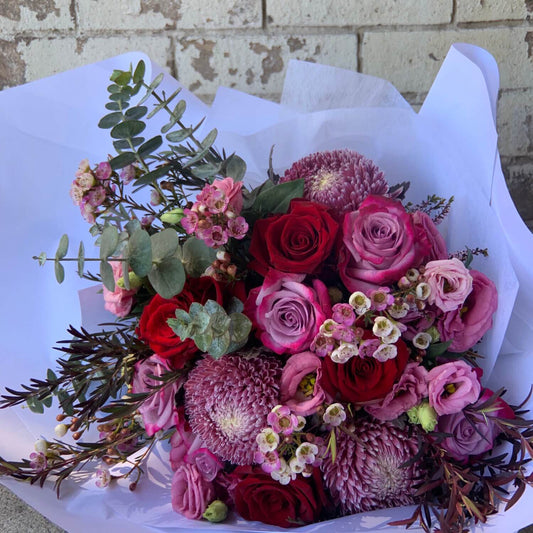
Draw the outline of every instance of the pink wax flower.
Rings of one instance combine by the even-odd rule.
[[[469,271],[460,260],[456,258],[433,261],[426,264],[424,273],[424,277],[431,290],[427,300],[429,304],[436,305],[441,311],[448,312],[461,308],[472,289],[472,277]]]
[[[307,416],[316,412],[318,408],[325,400],[325,394],[319,384],[321,373],[321,359],[316,355],[310,351],[306,351],[293,355],[288,359],[282,372],[280,387],[281,398],[281,402],[287,406],[295,415]]]
[[[126,317],[129,313],[133,304],[133,298],[137,291],[137,289],[125,289],[120,287],[117,282],[123,275],[122,268],[122,261],[110,261],[115,282],[115,290],[111,291],[104,286],[103,287],[103,295],[105,303],[105,309],[121,318]]]
[[[217,179],[213,182],[212,187],[217,190],[221,191],[224,195],[227,201],[227,207],[230,208],[237,215],[241,212],[243,204],[242,189],[242,182],[233,180],[230,176],[223,179]]]
[[[296,353],[309,349],[311,343],[319,331],[320,326],[331,314],[331,310],[328,292],[326,286],[319,280],[313,280],[312,288],[302,284],[306,274],[288,274],[270,270],[267,275],[261,287],[252,289],[246,302],[244,312],[252,321],[257,330],[256,334],[265,346],[278,354],[289,353]]]
[[[174,511],[190,519],[200,519],[208,506],[215,497],[215,491],[213,483],[206,480],[199,471],[196,465],[184,463],[175,472],[172,480],[171,491],[171,495],[172,507]]]
[[[390,393],[382,400],[376,404],[366,406],[365,410],[370,414],[376,418],[383,421],[389,421],[395,419],[419,403],[427,394],[428,389],[426,380],[428,372],[425,368],[417,363],[411,362],[406,365],[402,375],[397,383],[395,383]]]
[[[132,393],[152,393],[142,404],[139,409],[148,436],[152,436],[157,432],[163,429],[168,429],[175,424],[175,417],[176,411],[174,396],[179,390],[183,384],[184,378],[168,383],[153,394],[153,387],[161,385],[161,381],[157,380],[151,376],[160,377],[172,370],[167,361],[159,358],[156,354],[147,359],[137,362],[135,366],[135,372],[132,384]]]
[[[112,171],[111,165],[107,162],[102,162],[100,163],[99,163],[95,172],[96,178],[99,180],[103,181],[107,180],[111,177]]]
[[[87,201],[92,207],[97,207],[101,205],[105,200],[106,196],[106,192],[104,187],[98,186],[99,187],[94,187],[90,189],[86,195]]]
[[[471,270],[472,282],[472,290],[464,302],[463,307],[445,314],[442,320],[438,321],[437,325],[442,341],[453,340],[448,349],[449,351],[458,353],[466,351],[476,344],[492,326],[493,320],[493,315],[497,308],[498,302],[497,290],[493,282],[483,274],[475,270]]]
[[[421,258],[427,254],[427,243],[419,239],[419,231],[414,225],[412,217],[398,201],[378,196],[368,196],[361,204],[358,210],[345,215],[343,225],[343,243],[340,249],[339,273],[346,287],[351,291],[367,291],[392,282],[398,281],[409,268],[419,265]]]
[[[429,403],[435,410],[439,416],[456,413],[478,400],[481,389],[478,374],[472,367],[462,360],[458,360],[440,365],[430,370],[427,376]]]
[[[272,428],[274,432],[283,434],[284,435],[290,435],[298,427],[299,423],[298,417],[292,413],[290,408],[285,405],[276,405],[267,416],[267,422]]]

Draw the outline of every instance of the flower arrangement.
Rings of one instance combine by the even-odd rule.
[[[374,162],[351,150],[336,150],[307,155],[278,176],[272,169],[262,185],[249,190],[242,184],[247,168],[242,158],[215,150],[216,129],[199,141],[198,126],[184,125],[185,102],[158,92],[161,76],[147,84],[142,61],[136,68],[112,73],[107,113],[98,125],[110,131],[118,155],[94,166],[83,160],[69,190],[99,247],[99,257],[87,257],[82,243],[76,257],[68,257],[68,236],[62,237],[54,259],[41,254],[38,262],[53,261],[58,282],[65,278],[64,261],[76,261],[79,275],[102,284],[105,306],[118,320],[96,333],[69,327],[70,339],[61,343],[59,369],[1,397],[1,408],[25,403],[39,413],[56,399],[61,409],[55,433],[59,440],[39,439],[30,457],[14,463],[0,457],[0,473],[42,484],[50,475],[59,491],[62,481],[90,460],[96,461],[95,481],[103,489],[118,478],[129,478],[132,491],[142,482],[143,466],[157,442],[167,442],[173,475],[169,498],[175,511],[188,518],[220,522],[233,510],[244,518],[289,528],[372,509],[415,504],[414,514],[395,524],[408,526],[417,522],[428,532],[436,519],[442,531],[462,531],[472,520],[485,522],[503,500],[509,508],[533,480],[524,467],[532,454],[532,425],[520,407],[507,404],[503,392],[482,387],[476,345],[491,327],[499,296],[492,280],[470,266],[474,256],[488,253],[482,249],[449,251],[437,227],[453,207],[453,201],[432,195],[416,206],[406,200],[407,182],[392,186]],[[155,115],[168,115],[159,135],[145,139],[146,122]],[[98,275],[85,270],[89,262],[99,263]],[[93,426],[98,429],[98,439],[88,439]],[[150,199],[140,200],[148,188]]]

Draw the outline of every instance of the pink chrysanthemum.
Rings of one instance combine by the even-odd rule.
[[[280,182],[286,182],[301,178],[305,179],[304,192],[304,198],[323,204],[332,209],[332,215],[340,220],[345,213],[357,210],[360,204],[369,194],[384,195],[388,190],[388,185],[384,178],[383,172],[370,160],[352,150],[344,149],[314,153],[305,157],[294,163],[285,173]]]
[[[207,448],[224,460],[240,465],[251,464],[254,460],[254,454],[257,448],[255,437],[266,425],[267,416],[275,405],[279,404],[279,386],[281,374],[281,365],[274,357],[258,354],[251,357],[244,355],[226,355],[217,360],[207,356],[192,370],[185,385],[185,407],[193,432],[199,436]]]
[[[356,427],[353,438],[341,431],[337,435],[337,454],[334,462],[330,455],[324,460],[322,467],[324,482],[336,504],[338,504],[343,514],[349,514],[381,508],[412,504],[414,500],[414,484],[420,475],[419,466],[415,464],[405,468],[400,466],[415,455],[418,449],[417,440],[404,431],[387,423],[374,423],[363,421]]]

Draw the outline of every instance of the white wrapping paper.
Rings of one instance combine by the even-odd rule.
[[[509,399],[517,403],[524,397],[533,381],[533,276],[528,269],[533,261],[533,237],[521,220],[511,201],[500,169],[495,122],[498,70],[493,58],[486,51],[469,45],[455,45],[450,51],[420,112],[416,114],[387,81],[335,68],[298,62],[290,63],[281,105],[221,87],[210,109],[185,90],[181,93],[189,105],[185,120],[193,124],[206,114],[205,130],[218,127],[217,147],[236,152],[248,162],[247,183],[256,184],[265,179],[270,147],[274,145],[274,168],[280,173],[298,158],[317,150],[350,147],[373,159],[384,171],[390,184],[411,179],[410,200],[416,202],[433,193],[457,198],[444,229],[450,250],[479,246],[489,248],[489,259],[476,258],[474,266],[491,277],[499,288],[500,304],[493,327],[478,350],[487,356],[482,363],[486,381],[493,389],[505,385],[510,389]],[[106,102],[106,82],[113,68],[126,68],[143,57],[153,77],[160,69],[141,53],[132,53],[0,93],[0,159],[1,163],[0,202],[5,222],[0,232],[4,260],[1,264],[4,294],[1,301],[0,341],[6,368],[0,374],[0,387],[15,387],[33,377],[40,377],[56,358],[51,348],[56,340],[64,338],[67,324],[79,325],[81,319],[75,290],[84,286],[68,268],[65,284],[57,286],[50,265],[44,273],[30,258],[44,249],[52,255],[63,231],[71,236],[71,250],[76,250],[80,238],[89,243],[87,227],[67,195],[78,162],[87,156],[93,164],[105,158],[112,145],[106,133],[95,127]],[[135,532],[156,531],[277,531],[282,529],[235,519],[228,524],[216,525],[189,521],[172,512],[170,504],[170,468],[162,445],[150,458],[147,477],[133,494],[122,484],[104,492],[84,480],[66,481],[60,501],[48,486],[41,490],[3,477],[0,481],[53,521],[71,532],[106,530]],[[38,416],[16,408],[0,412],[0,455],[13,460],[30,453],[38,436],[52,437],[55,411]],[[385,525],[390,521],[405,518],[412,512],[409,508],[376,511],[335,520],[334,531],[405,531]],[[491,519],[488,525],[475,527],[473,531],[513,531],[533,521],[528,517],[533,491],[529,489],[514,509]],[[103,317],[92,309],[83,315],[84,324],[95,326]],[[332,531],[331,521],[298,529],[305,532]],[[180,84],[167,75],[164,83],[168,94]],[[99,299],[93,288],[81,293],[82,300]]]

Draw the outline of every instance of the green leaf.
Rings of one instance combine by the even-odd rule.
[[[112,267],[107,261],[100,261],[100,275],[102,279],[103,284],[109,291],[113,292],[115,289],[115,284]]]
[[[207,135],[201,143],[202,147],[205,148],[210,148],[216,139],[218,132],[216,128],[213,128]]]
[[[167,98],[166,97],[163,101],[156,105],[154,107],[149,114],[148,113],[147,120],[151,118],[162,109],[168,105],[176,96],[180,91],[181,93],[181,88],[179,88]]]
[[[249,334],[251,330],[252,324],[250,320],[244,314],[240,313],[234,313],[230,315],[231,324],[230,329],[231,336],[233,341],[237,343],[246,342]]]
[[[137,120],[145,116],[149,109],[145,106],[136,106],[129,109],[125,112],[125,115],[128,119]]]
[[[49,369],[47,369],[47,380],[49,381],[53,381],[57,380],[57,377],[53,370]]]
[[[50,408],[52,405],[53,400],[53,396],[51,395],[49,395],[42,400],[42,403],[45,407]]]
[[[161,261],[169,257],[174,255],[179,245],[179,239],[176,231],[172,229],[168,228],[151,236],[152,256],[152,261],[155,262]]]
[[[117,103],[122,106],[123,110],[124,108],[124,104],[127,104],[130,98],[130,96],[128,92],[124,90],[124,87],[121,91],[110,95],[109,98],[112,101]]]
[[[228,314],[237,313],[241,313],[244,308],[244,306],[243,302],[239,299],[233,296],[226,307],[226,311]]]
[[[56,260],[63,259],[66,255],[68,251],[69,241],[68,236],[67,234],[63,234],[61,238],[56,252],[55,257]]]
[[[54,265],[55,271],[55,276],[58,283],[60,284],[64,281],[65,273],[63,265],[57,260],[56,260]]]
[[[215,336],[223,335],[227,332],[229,336],[229,331],[231,323],[231,319],[227,315],[223,309],[222,312],[215,313],[211,313],[211,320],[210,325],[212,329]]]
[[[110,133],[111,137],[117,139],[123,139],[132,138],[139,134],[144,130],[146,126],[144,122],[136,120],[128,120],[123,122],[122,122],[113,127]]]
[[[123,116],[122,112],[119,111],[108,114],[101,118],[97,126],[102,129],[107,129],[111,128],[117,124],[122,120]]]
[[[451,345],[452,341],[445,341],[447,342],[435,343],[430,345],[427,349],[426,353],[427,357],[433,359],[442,355],[446,352],[449,346]]]
[[[210,315],[214,315],[218,313],[222,313],[226,316],[226,313],[223,307],[215,301],[210,299],[208,299],[205,304],[204,307],[205,311],[209,313]]]
[[[111,159],[109,162],[113,170],[117,170],[125,167],[130,164],[131,164],[137,160],[135,153],[131,152],[124,152]]]
[[[202,179],[209,179],[215,176],[221,172],[221,165],[214,165],[209,163],[207,164],[199,165],[193,171],[195,176]]]
[[[228,331],[223,335],[214,337],[211,345],[209,348],[208,352],[214,359],[218,359],[228,352],[227,351],[230,345],[230,336]]]
[[[74,398],[69,395],[66,391],[60,389],[57,393],[58,398],[62,409],[64,413],[68,416],[74,415],[74,411],[72,406]]]
[[[288,209],[291,200],[295,198],[299,198],[303,196],[304,186],[304,179],[298,179],[291,181],[276,185],[259,193],[253,205],[253,210],[262,215],[278,213],[286,213]]]
[[[175,257],[167,257],[160,262],[155,264],[148,275],[148,278],[153,287],[162,298],[169,299],[180,293],[183,288],[185,281],[185,273],[181,261]]]
[[[152,257],[151,242],[149,234],[144,229],[139,229],[130,236],[128,247],[128,256],[130,265],[135,274],[136,274],[140,277],[145,277],[152,270]]]
[[[213,129],[206,137],[201,143],[203,148],[187,161],[183,166],[183,168],[187,168],[198,162],[202,160],[209,151],[217,135],[217,130]]]
[[[151,83],[148,88],[146,93],[139,102],[139,105],[145,102],[151,95],[155,89],[159,86],[162,81],[164,77],[164,73],[160,73]]]
[[[117,228],[115,226],[107,225],[104,229],[102,233],[100,244],[100,259],[105,260],[114,253],[118,245],[119,236]]]
[[[189,308],[189,315],[191,318],[192,322],[196,329],[197,333],[204,333],[209,326],[211,318],[208,313],[206,313],[202,305],[194,301]]]
[[[143,60],[140,60],[135,69],[133,76],[133,82],[136,84],[140,82],[144,79],[145,71],[145,64]]]
[[[170,142],[177,143],[181,142],[187,138],[192,134],[192,128],[187,128],[169,133],[166,135],[166,139]]]
[[[213,337],[212,332],[209,328],[207,330],[194,336],[194,341],[197,347],[201,352],[206,353],[208,352],[213,342]]]
[[[46,264],[47,256],[45,252],[41,252],[37,258],[39,266],[44,266],[45,262]]]
[[[85,256],[85,250],[84,246],[83,241],[80,241],[80,243],[78,253],[78,276],[83,277],[84,270]]]
[[[127,232],[130,237],[139,229],[141,229],[141,225],[138,219],[133,219],[128,222],[125,227]]]
[[[243,179],[246,172],[246,164],[244,160],[237,155],[233,154],[223,163],[223,175],[227,177],[232,177],[236,181],[240,181]]]
[[[161,136],[159,135],[150,139],[140,146],[138,150],[139,155],[144,158],[152,153],[160,147],[163,141]]]
[[[128,85],[131,79],[131,72],[128,71],[114,70],[111,76],[110,75],[110,80],[116,83],[117,85],[124,86]]]
[[[105,105],[106,109],[113,111],[118,111],[122,109],[125,109],[130,106],[128,102],[122,102],[122,105],[120,105],[116,102],[111,101],[106,104]]]
[[[166,125],[161,128],[161,133],[167,133],[182,117],[186,109],[186,103],[184,100],[180,100],[177,104],[172,112],[171,116],[172,116],[171,120]]]
[[[149,184],[155,182],[159,178],[166,175],[170,169],[170,165],[163,165],[158,167],[152,171],[147,173],[143,175],[134,182],[134,186],[138,187],[133,191],[135,192],[141,188]]]
[[[43,414],[44,412],[44,407],[42,403],[40,401],[33,397],[29,397],[26,402],[30,410],[34,413]]]
[[[121,87],[115,84],[112,84],[107,87],[107,91],[112,94],[116,93],[121,91]]]
[[[127,140],[119,140],[113,141],[113,146],[114,146],[116,150],[120,151],[121,150],[127,150],[131,149],[130,143],[130,141],[132,146],[137,146],[141,144],[145,141],[145,137],[134,137],[134,138]]]
[[[129,275],[125,274],[127,275],[123,275],[124,288],[127,290],[130,290],[130,279]],[[127,260],[127,259],[122,262],[122,270],[123,274],[124,272],[128,273],[129,271],[129,264]]]
[[[181,259],[187,274],[192,277],[200,277],[206,269],[209,266],[216,260],[216,251],[212,248],[208,247],[204,242],[194,237],[190,237],[185,242],[181,250]]]

